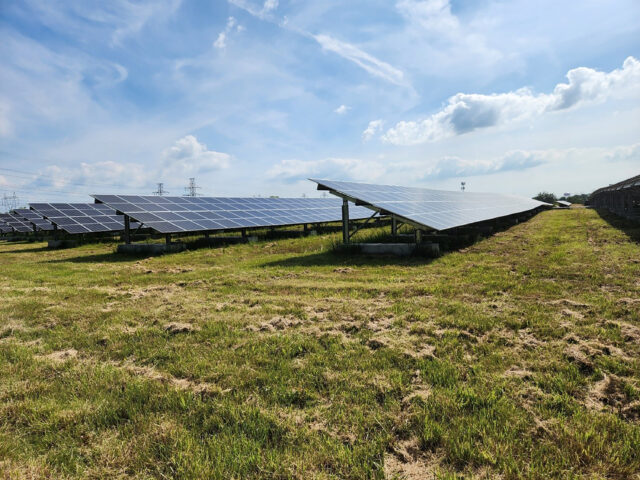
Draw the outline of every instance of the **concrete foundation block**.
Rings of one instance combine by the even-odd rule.
[[[362,254],[385,255],[408,256],[412,254],[416,249],[416,245],[409,243],[362,243],[358,245]]]
[[[134,255],[161,255],[167,253],[177,253],[186,250],[186,245],[182,243],[177,243],[165,244],[161,243],[153,244],[146,244],[124,244],[118,245],[117,250],[118,253]]]

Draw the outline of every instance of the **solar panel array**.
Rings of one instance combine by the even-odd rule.
[[[564,207],[570,207],[572,204],[570,202],[561,200],[558,200],[556,203],[561,206]]]
[[[38,230],[46,231],[50,231],[54,230],[53,224],[32,210],[26,209],[17,209],[12,212],[17,216],[18,216],[25,221],[35,225]]]
[[[328,189],[333,193],[367,205],[372,209],[390,213],[414,223],[435,230],[443,230],[498,218],[531,210],[548,204],[531,199],[508,195],[485,193],[446,191],[406,187],[310,179],[318,184],[319,188]]]
[[[0,214],[0,219],[6,224],[13,228],[15,231],[23,233],[29,233],[34,231],[33,226],[27,222],[16,216],[11,214]]]
[[[130,196],[114,195],[93,195],[96,201],[105,204],[156,231],[167,234],[187,232],[210,231],[262,227],[294,225],[310,223],[338,222],[341,218],[341,201],[333,198],[243,198],[197,197]],[[361,207],[352,208],[352,218],[366,218],[372,215],[370,210]]]
[[[38,203],[36,204],[30,204],[30,208],[54,224],[60,229],[71,234],[94,233],[120,231],[124,229],[124,219],[122,215],[117,215],[113,209],[105,205],[90,203]]]

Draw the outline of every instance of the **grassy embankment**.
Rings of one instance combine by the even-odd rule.
[[[547,212],[463,250],[432,260],[353,257],[329,252],[334,235],[199,250],[142,260],[113,254],[113,245],[97,244],[51,252],[41,244],[0,244],[0,478],[385,478],[551,478],[640,478],[640,229],[616,229],[590,209]]]

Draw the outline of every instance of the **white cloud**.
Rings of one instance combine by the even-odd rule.
[[[378,178],[384,173],[385,169],[383,165],[378,162],[351,158],[326,158],[326,159],[306,161],[293,159],[287,160],[283,160],[268,171],[266,176],[288,183],[304,180],[310,177],[329,178],[334,178],[347,180],[372,181]]]
[[[456,34],[460,26],[458,19],[451,12],[451,8],[448,0],[401,0],[396,3],[396,8],[408,21],[417,25],[427,32],[450,36]]]
[[[561,158],[567,153],[554,150],[532,151],[514,150],[507,153],[501,157],[489,160],[479,160],[475,161],[467,160],[457,157],[445,157],[426,167],[422,178],[426,180],[477,176],[482,175],[489,175],[509,171],[519,171],[526,170]]]
[[[279,2],[278,0],[265,0],[262,11],[264,12],[262,13],[268,13],[278,8]]]
[[[347,113],[347,112],[352,108],[343,104],[342,104],[334,110],[335,113],[339,115],[343,115]]]
[[[403,86],[406,84],[403,72],[387,63],[376,58],[360,49],[354,45],[336,39],[328,35],[322,34],[312,36],[322,47],[325,50],[333,52],[346,59],[354,63],[372,75],[383,79],[394,84]]]
[[[214,47],[220,49],[224,49],[226,46],[226,33],[224,32],[220,32],[217,38],[213,44]]]
[[[199,142],[195,136],[188,135],[176,141],[174,145],[164,150],[162,157],[162,170],[165,177],[173,172],[177,175],[187,176],[199,173],[205,173],[226,168],[228,167],[231,158],[229,154],[208,150],[206,145]]]
[[[604,160],[611,162],[636,162],[640,167],[640,142],[635,144],[626,146],[620,146],[615,148],[604,156]]]
[[[372,138],[379,132],[382,130],[383,122],[380,118],[379,120],[374,120],[370,121],[366,129],[363,131],[362,136],[363,141],[368,141]]]
[[[578,107],[584,104],[604,101],[610,97],[637,96],[640,91],[640,62],[631,56],[624,61],[622,68],[607,73],[584,67],[573,69],[567,73],[568,83],[558,84],[551,94],[534,94],[530,89],[524,88],[511,92],[488,95],[459,93],[449,98],[448,104],[440,111],[420,121],[400,121],[383,135],[383,140],[396,145],[412,145],[434,141],[488,127],[497,126],[532,118],[551,112]]]
[[[232,16],[230,16],[227,21],[227,23],[224,30],[220,32],[217,38],[213,44],[214,47],[220,49],[225,49],[227,44],[227,40],[229,35],[234,29],[239,32],[244,31],[244,27],[237,25],[236,19]]]

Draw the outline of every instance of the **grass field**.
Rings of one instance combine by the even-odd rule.
[[[640,479],[640,231],[600,217],[594,210],[545,211],[527,222],[437,259],[372,258],[332,253],[333,235],[260,242],[142,259],[116,255],[112,244],[88,245],[69,250],[49,251],[40,243],[0,244],[0,478],[351,478],[485,478]]]

